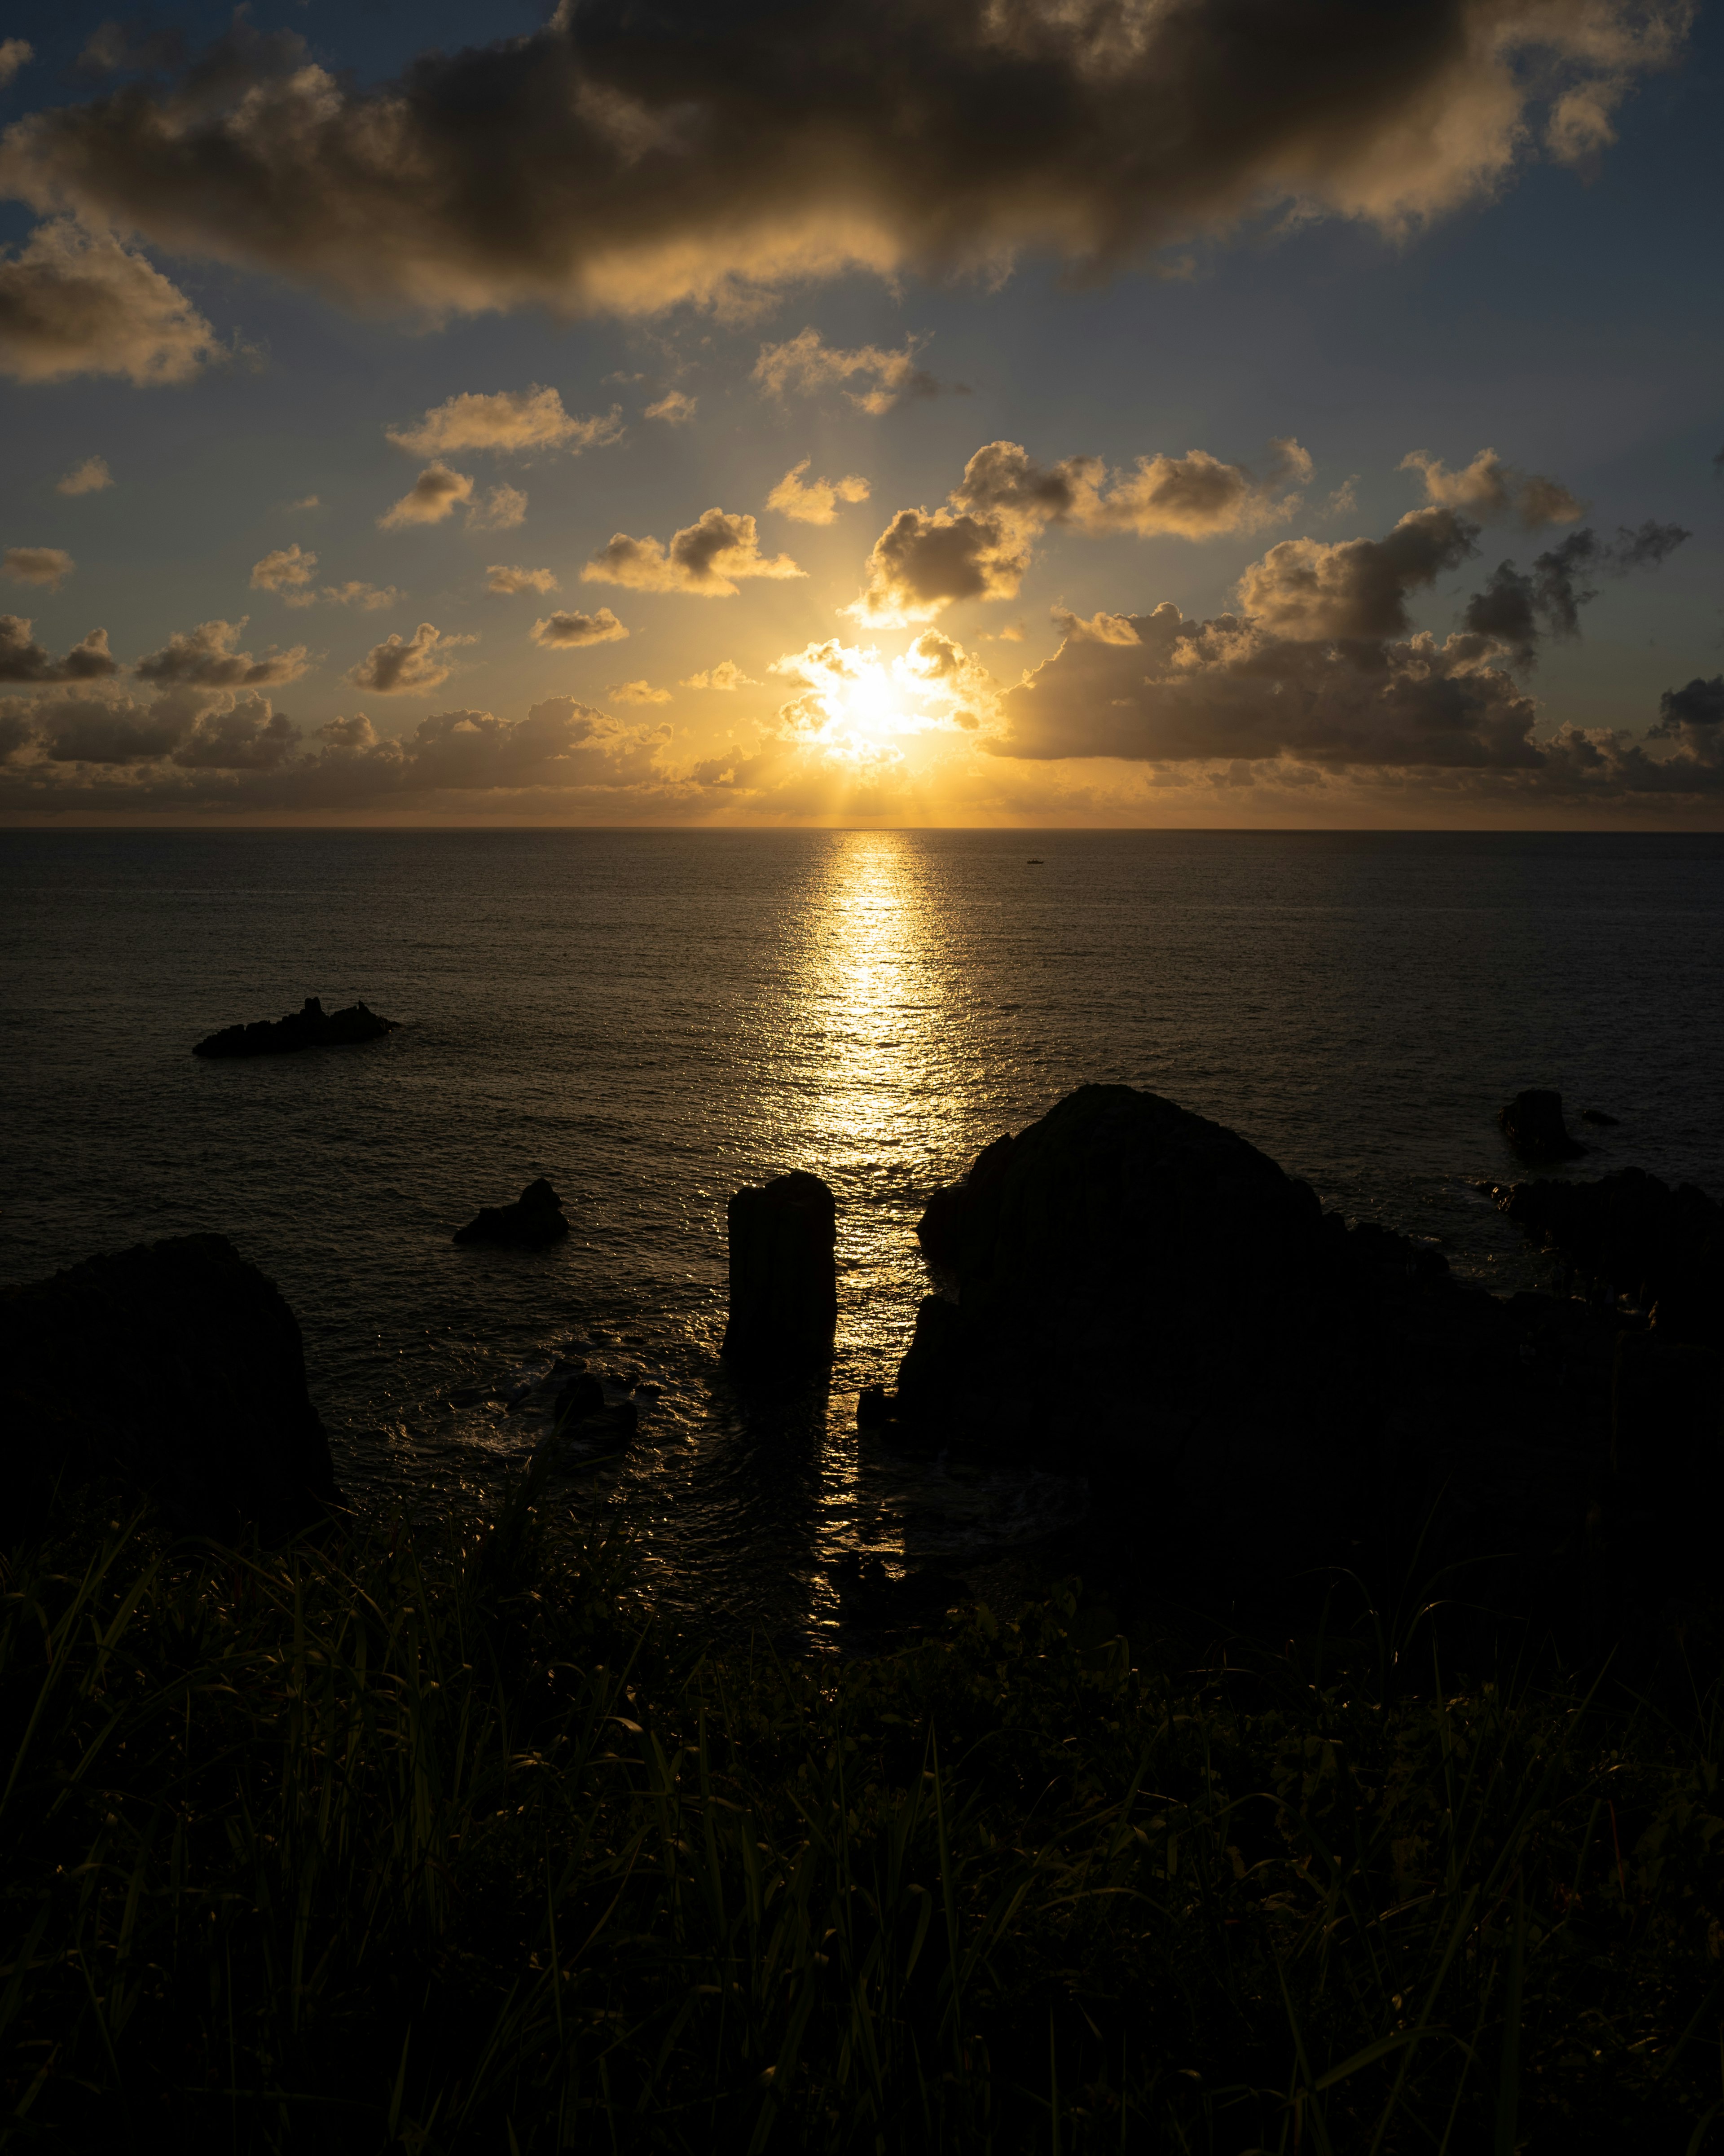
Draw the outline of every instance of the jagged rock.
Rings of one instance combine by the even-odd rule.
[[[272,1538],[312,1522],[340,1501],[326,1434],[308,1395],[300,1327],[275,1286],[218,1235],[198,1234],[94,1258],[42,1281],[0,1289],[0,1397],[5,1434],[0,1443],[11,1533],[43,1515],[56,1491],[72,1495],[92,1487],[120,1497],[151,1496],[177,1527],[229,1537],[253,1525]]]
[[[1560,1093],[1547,1089],[1529,1089],[1520,1093],[1499,1111],[1498,1126],[1511,1147],[1529,1164],[1543,1164],[1583,1156],[1588,1148],[1571,1136],[1564,1122]]]
[[[738,1364],[805,1363],[830,1354],[836,1318],[835,1202],[829,1185],[811,1173],[797,1170],[734,1194],[727,1206],[730,1312],[721,1353]]]
[[[1629,1168],[1583,1183],[1547,1180],[1485,1186],[1502,1212],[1531,1239],[1553,1253],[1584,1280],[1608,1285],[1652,1312],[1655,1327],[1665,1338],[1724,1345],[1724,1209],[1691,1183],[1674,1188],[1635,1168]]]
[[[570,1234],[560,1201],[546,1178],[541,1178],[526,1186],[517,1200],[506,1206],[482,1208],[475,1219],[456,1232],[452,1240],[456,1245],[490,1244],[505,1247],[535,1250],[547,1247]]]
[[[230,1026],[199,1040],[192,1053],[209,1059],[231,1059],[289,1053],[312,1048],[356,1045],[377,1040],[399,1025],[372,1012],[362,1001],[335,1013],[325,1014],[318,997],[307,997],[300,1011],[275,1022],[260,1021]]]

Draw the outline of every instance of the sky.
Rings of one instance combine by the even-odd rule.
[[[1724,819],[1723,18],[1676,0],[871,0],[870,6],[574,0],[559,8],[313,0],[89,12],[66,0],[0,13],[0,819],[12,824],[211,823],[1716,829]]]

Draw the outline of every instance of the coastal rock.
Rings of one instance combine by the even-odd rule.
[[[200,1040],[191,1052],[205,1059],[232,1059],[290,1053],[312,1048],[357,1045],[377,1040],[399,1025],[371,1011],[362,1001],[333,1013],[324,1013],[320,998],[308,996],[300,1013],[290,1014],[275,1022],[261,1021],[229,1026]]]
[[[472,1221],[454,1233],[452,1240],[458,1245],[489,1244],[504,1247],[531,1250],[544,1249],[567,1237],[570,1231],[559,1199],[547,1180],[541,1177],[526,1187],[517,1200],[503,1207],[483,1207]]]
[[[960,1183],[935,1191],[918,1224],[917,1236],[925,1255],[934,1265],[949,1270],[960,1262],[966,1224],[976,1199],[1009,1161],[1014,1141],[1010,1134],[1003,1134],[983,1149]]]
[[[1538,1165],[1583,1156],[1588,1148],[1568,1132],[1563,1117],[1561,1094],[1547,1089],[1528,1089],[1520,1093],[1499,1111],[1498,1126],[1511,1147],[1529,1164]]]
[[[1639,1169],[1629,1168],[1588,1183],[1542,1180],[1486,1187],[1501,1212],[1535,1242],[1557,1257],[1581,1279],[1629,1296],[1652,1315],[1654,1327],[1663,1338],[1724,1348],[1724,1209],[1692,1184],[1672,1187]]]
[[[177,1527],[227,1537],[254,1526],[270,1538],[296,1532],[340,1502],[326,1434],[308,1395],[300,1327],[275,1286],[219,1235],[198,1234],[90,1259],[42,1281],[0,1289],[0,1393],[6,1435],[0,1441],[11,1532],[45,1512],[55,1492],[111,1491],[121,1500],[149,1495]]]
[[[1583,1122],[1599,1127],[1619,1127],[1621,1119],[1605,1111],[1594,1108],[1588,1108],[1581,1112],[1580,1120]]]
[[[721,1353],[738,1364],[804,1363],[830,1355],[836,1317],[835,1203],[832,1191],[822,1178],[796,1170],[733,1194],[727,1206],[730,1310]]]

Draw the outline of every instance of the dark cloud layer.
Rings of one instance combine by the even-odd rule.
[[[1027,247],[1095,270],[1290,203],[1403,228],[1496,186],[1528,146],[1578,160],[1610,140],[1609,112],[1638,74],[1670,58],[1686,15],[1614,0],[1413,0],[1366,9],[1348,0],[1204,0],[1154,9],[1089,0],[880,0],[862,18],[839,0],[787,8],[703,0],[567,0],[541,31],[483,49],[422,54],[395,83],[356,91],[312,62],[298,37],[237,26],[164,85],[137,81],[18,122],[7,137],[0,180],[18,196],[179,249],[276,271],[356,303],[442,311],[531,303],[641,311],[685,299],[732,300],[787,278],[849,267],[999,270]]]
[[[109,650],[105,629],[94,629],[58,660],[33,639],[31,620],[12,614],[0,614],[0,682],[16,684],[89,681],[117,674],[120,666]]]
[[[1531,572],[1521,573],[1511,559],[1500,562],[1483,590],[1470,599],[1463,617],[1466,629],[1511,647],[1521,664],[1531,663],[1540,633],[1568,639],[1579,634],[1579,609],[1598,595],[1588,579],[1593,572],[1621,577],[1638,568],[1655,568],[1691,534],[1679,526],[1648,521],[1634,530],[1620,526],[1616,542],[1602,545],[1590,527],[1574,533],[1536,557]]]

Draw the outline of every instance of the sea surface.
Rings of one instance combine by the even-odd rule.
[[[1242,1132],[1339,1209],[1432,1240],[1458,1272],[1503,1291],[1536,1281],[1539,1267],[1474,1185],[1516,1173],[1494,1126],[1502,1101],[1533,1084],[1619,1117],[1578,1173],[1632,1163],[1724,1197],[1724,837],[1193,833],[9,830],[0,834],[0,1278],[33,1279],[91,1254],[189,1230],[218,1229],[276,1281],[296,1313],[342,1481],[360,1506],[444,1520],[495,1498],[546,1433],[535,1387],[557,1354],[578,1354],[642,1410],[641,1438],[621,1459],[569,1468],[557,1496],[577,1521],[621,1517],[653,1595],[687,1616],[814,1645],[845,1643],[859,1568],[1022,1566],[1080,1531],[1089,1495],[1070,1464],[896,1458],[854,1430],[857,1389],[891,1376],[927,1286],[913,1229],[925,1201],[988,1143],[1090,1080],[1147,1086]],[[831,1384],[742,1394],[721,1368],[727,1195],[792,1166],[826,1177],[839,1199],[840,1312]],[[205,1063],[188,1051],[210,1029],[294,1009],[311,993],[330,1009],[362,998],[402,1025],[382,1044],[253,1061]],[[563,1198],[573,1234],[546,1255],[454,1247],[453,1229],[542,1174]]]

